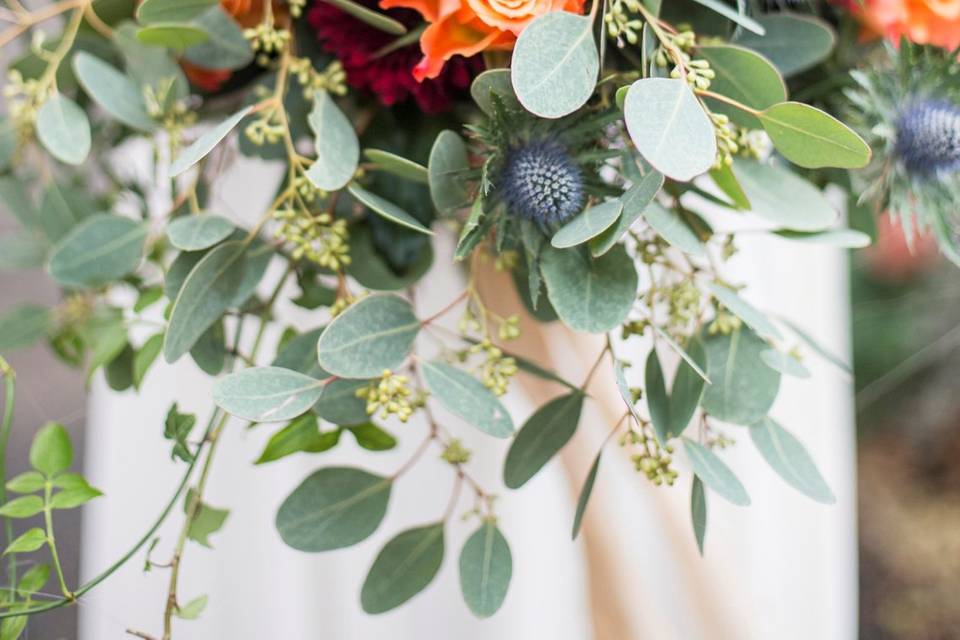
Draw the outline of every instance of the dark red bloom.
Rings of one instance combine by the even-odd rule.
[[[448,109],[453,99],[464,93],[473,79],[483,68],[482,57],[466,58],[456,56],[445,65],[443,71],[437,78],[417,83],[411,71],[423,56],[418,41],[384,53],[384,48],[390,46],[397,37],[370,26],[323,0],[317,0],[308,12],[307,17],[324,49],[342,62],[350,86],[374,93],[383,105],[389,106],[412,97],[423,112],[436,113]],[[391,9],[385,13],[406,26],[414,28],[423,21],[417,12],[405,9]],[[376,2],[360,1],[365,6],[376,8]]]

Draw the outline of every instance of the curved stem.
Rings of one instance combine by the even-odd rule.
[[[0,423],[0,505],[5,504],[7,500],[5,485],[6,479],[6,456],[13,418],[15,395],[15,373],[4,358],[0,355],[0,374],[4,378],[5,388],[5,396],[3,417]],[[7,574],[11,596],[15,593],[17,576],[16,565],[16,554],[9,554]],[[13,541],[12,518],[4,517],[4,530],[7,547]]]

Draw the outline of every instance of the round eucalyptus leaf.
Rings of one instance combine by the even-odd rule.
[[[569,248],[586,242],[602,233],[617,221],[623,209],[623,203],[619,200],[613,200],[590,207],[570,220],[554,234],[551,240],[552,246],[556,248]]]
[[[514,434],[513,423],[509,413],[503,406],[493,392],[471,375],[447,363],[434,361],[422,363],[421,370],[427,387],[431,394],[443,407],[469,424],[494,437],[504,438]]]
[[[488,116],[495,116],[494,105],[494,95],[498,98],[505,109],[516,111],[522,111],[522,106],[519,102],[514,92],[509,69],[490,69],[483,72],[476,77],[470,87],[471,96],[480,109]]]
[[[527,111],[543,118],[558,118],[573,112],[585,104],[593,94],[599,71],[599,56],[594,42],[592,18],[555,10],[539,16],[524,28],[514,47],[511,64],[511,80],[518,100]]]
[[[749,506],[750,498],[740,481],[725,463],[711,450],[685,437],[682,441],[689,460],[695,473],[705,484],[719,495],[733,504],[740,506]]]
[[[707,337],[704,341],[708,367],[707,372],[712,383],[706,388],[702,401],[703,409],[717,419],[734,424],[748,426],[766,416],[778,393],[781,375],[765,364],[759,355],[770,346],[747,327],[742,326],[728,334],[718,334]]]
[[[643,157],[656,169],[666,176],[678,181],[686,182],[708,171],[716,160],[717,148],[715,131],[711,121],[685,81],[678,79],[648,78],[638,80],[631,85],[624,102],[624,117],[630,137]]]
[[[482,618],[490,617],[500,608],[506,596],[512,575],[512,555],[507,541],[493,519],[486,519],[480,527],[468,538],[463,547],[459,558],[460,582],[465,602],[474,614]]]
[[[805,168],[836,168],[853,169],[865,167],[871,159],[871,148],[853,130],[832,116],[814,107],[796,102],[783,102],[761,111],[757,116],[778,151],[791,162]]]
[[[347,185],[353,177],[359,163],[359,143],[353,126],[326,91],[314,92],[313,107],[308,117],[308,123],[313,133],[317,158],[305,174],[317,188],[327,191],[335,191]]]
[[[508,452],[505,462],[503,475],[505,485],[514,490],[523,485],[531,478],[566,444],[576,431],[580,418],[584,395],[577,390],[569,394],[554,399],[541,407],[530,417],[517,434]]]
[[[439,213],[444,214],[469,204],[466,187],[463,181],[462,173],[470,169],[466,144],[458,134],[450,130],[444,130],[439,133],[431,149],[428,162],[428,181],[432,202]]]
[[[698,55],[710,63],[710,67],[716,74],[710,85],[710,91],[723,95],[754,109],[763,109],[787,100],[787,88],[776,67],[760,54],[744,47],[733,45],[712,45],[697,47]],[[744,127],[755,128],[760,127],[756,117],[736,107],[711,98],[706,98],[706,103],[713,112],[727,115],[734,123]]]
[[[276,526],[281,537],[288,546],[302,551],[319,552],[350,546],[367,538],[377,529],[385,514],[391,491],[392,482],[390,478],[382,477],[356,468],[344,467],[331,467],[318,470],[306,478],[281,504],[276,517]]]
[[[364,611],[371,614],[383,613],[399,606],[427,587],[436,575],[443,561],[444,549],[444,523],[438,523],[406,530],[390,540],[378,554],[364,582],[361,592],[361,604]]]
[[[247,66],[254,60],[254,53],[249,41],[244,37],[242,28],[223,8],[215,4],[197,18],[195,23],[207,33],[207,41],[188,48],[184,53],[184,57],[187,61],[207,68],[229,70],[237,70]]]
[[[825,504],[833,504],[837,500],[817,468],[813,459],[799,440],[773,420],[769,418],[765,418],[750,428],[750,436],[755,446],[773,470],[777,473],[789,484],[812,499]]]
[[[91,147],[91,138],[90,125],[85,112],[75,103],[58,92],[45,101],[37,114],[36,125],[36,133],[39,140],[54,157],[67,164],[80,165],[87,157]]]
[[[591,259],[588,254],[577,249],[556,249],[548,246],[543,249],[540,266],[550,302],[563,322],[574,330],[595,333],[601,333],[614,329],[625,320],[635,302],[638,283],[638,278],[634,263],[622,245],[618,245],[599,258]]]
[[[136,269],[141,260],[148,230],[145,224],[127,218],[106,214],[99,214],[89,218],[75,228],[54,247],[48,266],[49,273],[60,284],[72,287],[85,287],[98,286],[121,278]]]
[[[319,364],[332,374],[342,378],[368,378],[379,377],[384,371],[398,368],[408,356],[421,326],[409,302],[393,294],[375,294],[362,299],[354,304],[334,319],[321,336],[317,344]]]
[[[210,214],[184,216],[176,219],[167,226],[166,233],[172,245],[180,250],[193,251],[205,249],[214,245],[230,236],[236,228],[231,221],[221,216]]]
[[[751,212],[786,229],[805,231],[818,231],[832,225],[839,215],[819,189],[781,165],[770,162],[764,163],[737,159],[734,165],[734,173],[747,196],[751,205]]]
[[[789,76],[811,67],[828,57],[836,43],[836,36],[830,26],[822,20],[813,16],[782,12],[756,16],[756,21],[764,27],[766,34],[760,35],[746,31],[739,31],[734,38],[734,42],[748,47],[760,53],[776,65],[783,75]]]
[[[329,373],[322,369],[317,360],[316,344],[325,328],[321,327],[300,334],[290,339],[278,353],[271,366],[292,370],[320,380],[330,377]]]
[[[213,389],[213,400],[221,408],[233,415],[256,422],[278,422],[295,418],[312,407],[322,394],[324,382],[292,370],[270,366],[250,368],[227,375],[216,382]]]

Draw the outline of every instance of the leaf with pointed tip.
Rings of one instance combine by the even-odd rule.
[[[586,242],[602,233],[617,221],[624,207],[620,200],[613,200],[596,205],[585,210],[566,223],[552,236],[551,243],[554,248],[569,248]]]
[[[248,106],[230,116],[207,131],[180,153],[169,169],[170,177],[174,177],[184,172],[198,162],[217,146],[237,125],[251,110],[253,106]]]
[[[365,149],[363,154],[381,170],[399,177],[423,184],[428,183],[428,169],[418,163],[398,155],[379,149]]]
[[[647,207],[652,202],[664,183],[664,175],[652,169],[639,181],[620,197],[623,204],[622,213],[616,222],[601,233],[590,240],[590,246],[591,254],[595,257],[605,254],[619,241],[642,215]]]
[[[48,271],[58,283],[71,287],[86,287],[99,286],[121,278],[136,269],[142,257],[148,230],[146,225],[127,218],[106,214],[99,214],[89,218],[75,228],[55,246],[49,262]]]
[[[704,488],[703,483],[697,475],[694,475],[691,493],[691,519],[694,533],[699,552],[703,556],[708,514],[706,495]]]
[[[715,282],[707,283],[707,287],[716,298],[730,311],[736,315],[761,336],[769,339],[780,340],[782,336],[776,326],[759,311],[740,297],[736,292],[729,288]]]
[[[395,204],[354,184],[350,184],[347,188],[350,194],[362,204],[381,217],[391,222],[424,234],[433,235],[433,231],[426,227],[409,213]]]
[[[660,445],[665,447],[670,436],[671,423],[670,416],[670,400],[667,394],[664,374],[655,347],[650,352],[646,361],[644,383],[645,396],[654,432]]]
[[[512,557],[508,543],[493,519],[485,519],[480,527],[465,542],[460,555],[459,564],[461,589],[466,603],[472,612],[483,619],[492,616],[501,606],[506,596],[512,575]]]
[[[579,533],[584,515],[591,495],[598,471],[602,453],[600,450],[595,458],[588,473],[581,490],[576,509],[572,529],[572,539],[576,539]]]
[[[579,390],[552,400],[538,409],[520,429],[509,450],[505,462],[503,475],[506,486],[512,489],[518,489],[534,476],[572,437],[579,423],[584,395]]]
[[[361,591],[361,603],[364,611],[371,614],[383,613],[399,606],[427,587],[436,575],[442,563],[444,552],[444,522],[438,522],[430,525],[409,529],[392,538],[379,553],[367,575]]]
[[[784,102],[762,110],[757,116],[778,151],[791,162],[805,168],[840,168],[853,169],[865,167],[871,158],[871,149],[853,130],[829,114],[808,105],[796,102]]]
[[[681,439],[685,450],[696,475],[709,487],[719,495],[733,504],[740,506],[746,506],[750,504],[750,499],[744,487],[725,463],[709,449],[685,437]]]
[[[669,406],[669,431],[671,436],[680,436],[688,426],[702,399],[706,382],[688,361],[684,360],[678,366],[671,388]],[[701,343],[695,336],[688,345],[688,355],[697,367],[701,369],[707,366],[706,354]]]
[[[773,420],[767,417],[750,427],[750,436],[755,446],[770,466],[789,484],[812,499],[825,504],[832,504],[836,502],[836,498],[824,480],[812,458],[799,440]]]
[[[276,517],[276,525],[282,539],[290,547],[303,551],[318,552],[351,546],[369,537],[379,525],[385,514],[391,491],[392,480],[356,468],[346,467],[330,467],[318,470],[306,478],[282,503]]]

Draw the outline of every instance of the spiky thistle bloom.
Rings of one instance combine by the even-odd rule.
[[[928,99],[915,102],[903,111],[896,125],[896,136],[895,149],[897,156],[907,171],[919,176],[934,176],[953,172],[960,168],[960,106],[949,101],[940,99]]]
[[[960,217],[955,204],[960,198],[960,66],[956,54],[931,47],[922,47],[902,41],[898,49],[885,44],[890,65],[872,63],[869,70],[851,72],[859,88],[845,92],[855,111],[851,119],[874,150],[872,163],[862,174],[854,174],[855,181],[865,178],[868,182],[854,186],[860,188],[862,200],[872,200],[879,212],[886,211],[901,223],[907,238],[911,242],[916,231],[931,230],[945,256],[960,266]]]
[[[580,211],[584,204],[585,194],[582,172],[572,157],[560,144],[552,140],[534,140],[511,149],[506,153],[500,180],[500,192],[510,212],[523,218],[544,225],[562,223]]]

